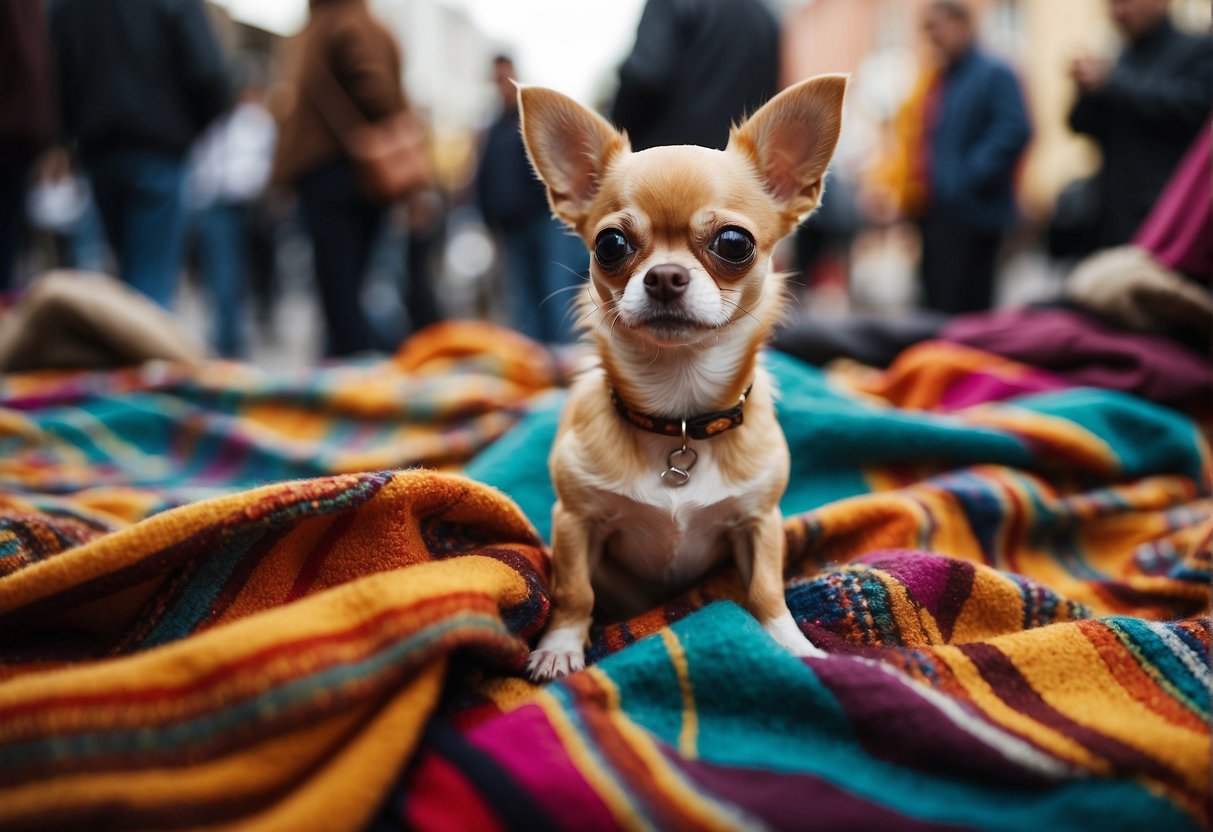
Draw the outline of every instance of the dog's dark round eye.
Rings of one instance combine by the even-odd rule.
[[[619,229],[609,228],[602,231],[596,238],[594,253],[596,259],[601,266],[608,268],[619,265],[633,250],[627,239]]]
[[[709,247],[711,251],[724,260],[732,264],[743,264],[751,258],[755,251],[755,242],[748,232],[736,227],[725,227],[715,238]]]

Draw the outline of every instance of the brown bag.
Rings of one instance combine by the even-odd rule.
[[[360,188],[365,196],[377,202],[389,202],[406,197],[432,186],[434,181],[427,133],[421,118],[408,108],[374,122],[368,119],[326,66],[323,73],[325,84],[332,94],[328,96],[309,96],[326,122],[336,135],[353,163]],[[333,119],[333,104],[339,101],[338,107],[345,111],[345,119]]]
[[[391,201],[405,197],[429,187],[433,184],[433,172],[428,153],[428,137],[421,121],[411,110],[407,109],[376,122],[367,122],[348,130],[342,137],[345,148],[353,161],[360,186],[366,196],[377,201]]]

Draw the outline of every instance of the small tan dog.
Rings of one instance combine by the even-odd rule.
[[[599,116],[553,90],[526,86],[519,90],[523,134],[532,162],[547,187],[553,212],[580,235],[592,253],[591,278],[581,302],[598,350],[600,366],[577,379],[566,406],[549,463],[558,499],[553,511],[553,612],[548,629],[529,660],[531,677],[546,681],[580,669],[596,602],[598,611],[612,617],[636,614],[692,583],[729,555],[735,559],[752,613],[776,641],[797,656],[821,654],[797,627],[785,602],[783,577],[785,538],[778,504],[788,479],[790,453],[774,412],[772,384],[756,357],[781,311],[782,277],[771,272],[771,251],[820,201],[826,171],[839,135],[846,76],[820,76],[783,91],[732,132],[725,152],[694,146],[660,147],[632,153],[627,138]]]

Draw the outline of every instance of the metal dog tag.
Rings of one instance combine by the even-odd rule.
[[[697,460],[697,452],[687,446],[672,450],[666,459],[668,467],[660,476],[663,482],[672,487],[680,487],[685,485],[689,482],[690,472]]]

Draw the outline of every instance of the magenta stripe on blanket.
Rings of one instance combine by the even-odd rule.
[[[963,605],[970,595],[976,567],[968,562],[910,550],[883,550],[863,556],[858,561],[887,573],[904,585],[914,601],[921,605],[934,617],[941,634],[946,641],[950,641],[953,627]]]
[[[1001,401],[1023,395],[1065,389],[1073,385],[1054,375],[1034,369],[1012,379],[985,372],[973,372],[949,387],[940,399],[940,407],[945,410],[957,410],[989,402]]]
[[[919,692],[921,682],[913,686],[881,664],[859,658],[838,656],[809,662],[819,679],[832,691],[845,710],[853,733],[868,755],[901,766],[949,777],[1018,786],[1042,786],[1052,781],[1045,771],[1053,765],[1051,759],[1029,744],[988,723],[983,716],[944,696],[939,697],[965,713],[960,716],[985,729],[990,742],[963,728]],[[1017,762],[1008,755],[1017,755],[1026,762]]]
[[[772,829],[816,829],[897,830],[901,832],[954,832],[968,827],[912,818],[839,788],[830,782],[805,774],[720,766],[668,754],[669,760],[703,791],[732,804]]]
[[[1179,404],[1207,398],[1213,391],[1213,367],[1207,358],[1165,338],[1113,329],[1077,311],[1061,309],[1018,309],[958,316],[941,331],[939,338],[997,354],[1055,374],[1070,384],[1130,392],[1161,404]]]
[[[609,809],[584,779],[570,758],[566,746],[557,735],[542,709],[536,705],[526,705],[491,721],[470,733],[465,739],[489,754],[522,785],[553,817],[561,828],[585,830],[613,829],[617,826]]]

